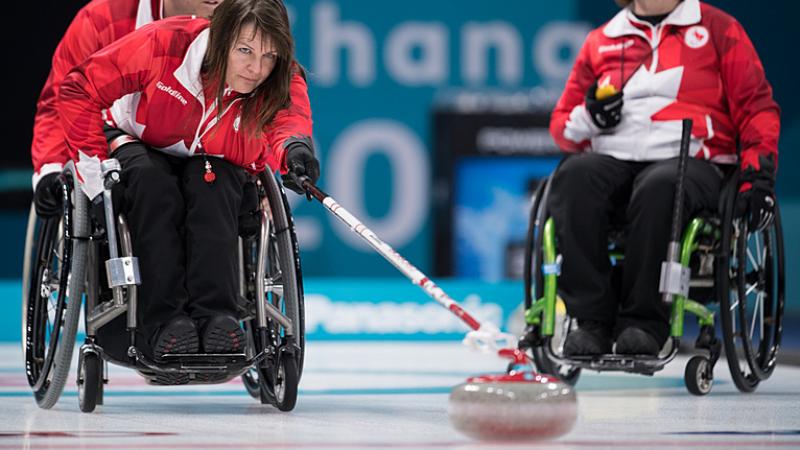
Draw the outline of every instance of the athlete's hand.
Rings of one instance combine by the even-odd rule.
[[[310,144],[310,140],[296,140],[287,144],[286,151],[286,163],[289,173],[282,176],[284,186],[289,189],[301,195],[305,194],[305,189],[295,180],[305,177],[314,185],[320,177],[320,165]]]
[[[593,123],[598,127],[605,130],[612,128],[619,124],[621,120],[621,114],[623,103],[623,92],[619,91],[601,98],[597,97],[598,88],[595,82],[587,91],[585,102],[585,107]]]
[[[59,173],[55,172],[44,175],[37,183],[34,193],[34,206],[37,215],[42,218],[50,218],[58,216],[61,212],[62,208],[61,189],[61,183],[59,179]]]

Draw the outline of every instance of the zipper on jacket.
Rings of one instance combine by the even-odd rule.
[[[222,117],[224,117],[234,104],[240,100],[240,97],[232,100],[230,104],[224,109],[222,113],[219,117],[215,117],[211,119],[204,129],[202,133],[199,135],[198,139],[202,139],[218,122]]]
[[[653,48],[651,65],[649,71],[654,74],[657,67],[659,56],[659,48],[664,28],[660,22],[658,25],[654,26],[653,32],[654,40],[651,44],[652,49]]]
[[[190,156],[194,155],[198,146],[200,141],[200,137],[201,129],[208,118],[215,108],[216,102],[212,103],[211,108],[206,112],[205,101],[204,96],[199,98],[202,108],[202,114],[201,119],[198,124],[192,143],[189,149],[189,154]]]
[[[233,105],[241,99],[240,97],[234,98],[218,117],[215,117],[209,121],[207,125],[204,125],[211,115],[216,109],[217,101],[213,101],[208,111],[206,111],[204,95],[201,102],[203,110],[203,112],[201,119],[196,130],[192,144],[189,150],[190,156],[195,154],[196,150],[200,146],[200,142],[203,136],[215,126],[222,117],[230,110]],[[226,93],[230,91],[226,88]]]

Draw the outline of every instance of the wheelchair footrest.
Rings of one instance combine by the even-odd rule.
[[[606,354],[605,355],[585,356],[580,356],[565,358],[569,363],[580,367],[586,369],[601,371],[619,371],[635,373],[647,375],[652,375],[663,368],[670,359],[655,357],[648,355],[628,355]]]
[[[137,347],[129,347],[128,355],[133,361],[133,367],[139,369],[144,373],[162,374],[193,373],[236,373],[241,374],[250,367],[258,363],[266,357],[266,353],[260,354],[254,358],[250,359],[243,353],[229,354],[211,354],[207,353],[195,354],[165,354],[157,362],[146,356]]]
[[[161,359],[159,365],[167,367],[177,367],[183,372],[200,372],[204,373],[213,372],[226,372],[249,366],[250,362],[244,353],[238,354],[165,354]]]
[[[137,365],[137,371],[144,377],[148,384],[157,385],[213,384],[226,382],[240,375],[250,368],[253,362],[243,354],[166,354],[156,363],[139,354]]]

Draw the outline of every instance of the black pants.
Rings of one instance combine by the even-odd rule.
[[[139,306],[138,323],[143,336],[150,336],[163,324],[176,315],[185,314],[198,321],[220,314],[236,316],[236,301],[238,294],[238,218],[246,175],[241,168],[218,158],[209,157],[217,180],[210,184],[204,181],[204,161],[203,157],[178,158],[150,149],[139,142],[122,146],[113,156],[122,164],[122,180],[115,195],[115,202],[126,215],[130,226],[134,253],[139,259],[142,284],[139,288]]]
[[[662,303],[658,288],[661,263],[665,260],[671,225],[675,183],[677,176],[677,158],[655,162],[630,162],[603,155],[587,153],[566,157],[553,177],[548,208],[555,221],[559,248],[563,257],[558,291],[565,301],[570,315],[577,319],[603,322],[617,334],[626,327],[634,325],[653,335],[662,343],[669,336],[669,308]],[[723,173],[716,166],[706,161],[690,159],[687,166],[683,217],[684,225],[701,210],[716,211]],[[622,215],[627,236],[621,286],[612,286],[610,262],[608,252],[608,234],[614,215]]]

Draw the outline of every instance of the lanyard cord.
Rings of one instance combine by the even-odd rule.
[[[620,92],[641,66],[644,65],[645,61],[653,55],[660,47],[671,35],[676,34],[683,37],[683,33],[674,25],[668,31],[666,36],[661,39],[656,47],[652,48],[648,53],[639,60],[631,74],[627,79],[624,76],[624,61],[625,43],[621,43],[620,64]]]

